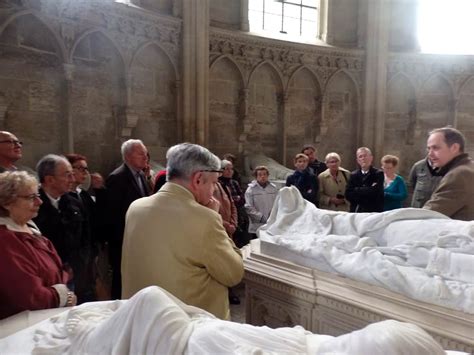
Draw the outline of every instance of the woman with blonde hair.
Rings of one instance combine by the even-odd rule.
[[[53,245],[47,238],[43,237],[35,224],[30,220],[38,214],[39,207],[42,203],[38,193],[38,184],[35,178],[27,173],[14,171],[0,174],[0,239],[1,243],[0,254],[0,313],[0,320],[25,310],[35,310],[75,305],[77,301],[75,294],[68,289],[66,285],[69,276],[63,269],[62,263]]]
[[[318,176],[320,192],[319,202],[320,208],[337,211],[349,211],[349,202],[345,199],[344,195],[347,183],[350,176],[350,172],[344,168],[340,167],[341,161],[339,154],[332,152],[326,155],[325,162],[328,168]]]

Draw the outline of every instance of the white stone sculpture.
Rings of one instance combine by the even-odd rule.
[[[321,210],[303,199],[295,187],[281,189],[267,224],[258,229],[262,252],[274,253],[278,249],[277,257],[285,258],[285,250],[289,251],[290,261],[312,268],[345,276],[356,280],[383,287],[415,299],[474,314],[474,221],[469,222],[453,220],[436,212],[420,209],[402,209],[378,213],[363,213],[359,214]]]
[[[301,326],[272,329],[220,320],[205,311],[186,305],[170,294],[156,286],[151,286],[140,291],[129,300],[87,303],[48,319],[32,327],[15,334],[0,341],[0,353],[85,354],[240,354],[366,354],[374,353],[387,354],[445,354],[440,345],[429,335],[416,325],[390,320],[372,324],[363,329],[338,337],[314,334],[305,330]]]
[[[267,167],[270,172],[269,177],[272,182],[277,182],[277,187],[281,187],[284,186],[287,176],[292,174],[294,171],[282,165],[273,159],[268,157],[263,154],[250,154],[244,157],[244,171],[246,178],[246,182],[250,182],[254,179],[253,174],[254,169],[258,166],[263,165]]]

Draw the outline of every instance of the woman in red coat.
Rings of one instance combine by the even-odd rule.
[[[37,215],[39,207],[42,203],[38,193],[38,184],[35,178],[27,173],[14,171],[0,174],[0,271],[0,320],[25,310],[35,310],[76,305],[76,296],[66,286],[68,275],[63,269],[61,261],[55,249],[50,241],[41,235],[35,224],[30,220]]]

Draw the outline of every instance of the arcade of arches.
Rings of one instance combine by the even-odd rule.
[[[329,0],[321,44],[302,44],[262,37],[248,32],[247,0],[137,0],[126,3],[107,0],[2,0],[0,4],[0,129],[13,132],[26,143],[22,163],[32,167],[43,154],[74,151],[86,155],[92,168],[106,174],[116,166],[120,159],[119,147],[122,141],[132,137],[144,140],[154,160],[164,164],[166,148],[175,143],[189,141],[205,145],[218,155],[231,151],[241,159],[246,153],[261,152],[288,166],[292,165],[292,157],[305,142],[318,145],[320,158],[332,150],[341,153],[344,167],[354,168],[354,153],[356,146],[372,147],[377,159],[386,153],[401,156],[401,174],[406,175],[413,162],[424,157],[426,136],[430,129],[450,124],[464,132],[470,142],[467,151],[474,154],[474,56],[421,55],[417,49],[414,24],[415,0],[378,1],[374,0],[351,0],[351,6],[344,6],[346,0]]]

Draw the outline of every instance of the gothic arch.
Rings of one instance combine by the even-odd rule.
[[[210,67],[209,74],[209,136],[214,137],[209,143],[209,148],[218,155],[222,155],[229,152],[236,154],[239,150],[239,138],[243,131],[243,98],[244,80],[240,68],[230,56],[225,55],[214,60]]]
[[[398,72],[392,76],[388,81],[387,83],[387,87],[389,87],[393,84],[392,83],[398,80],[404,80],[409,83],[412,88],[416,94],[416,86],[411,78],[406,74],[402,72]]]
[[[106,32],[101,29],[90,29],[81,34],[76,40],[72,46],[68,57],[68,63],[72,63],[77,47],[83,40],[89,36],[97,33],[103,35],[112,45],[118,54],[124,69],[126,68],[125,64],[126,62],[125,57],[120,48],[117,44]]]
[[[166,51],[156,41],[148,41],[139,46],[132,58],[129,68],[129,102],[138,118],[133,134],[145,141],[151,153],[162,156],[168,147],[178,143],[178,123],[177,116],[179,99],[177,89],[178,74],[175,65]]]
[[[256,72],[262,67],[268,65],[277,77],[279,81],[279,88],[283,93],[284,83],[283,85],[284,80],[282,75],[278,69],[272,62],[265,60],[257,65],[251,72],[248,79],[247,86],[250,84]]]
[[[463,93],[463,92],[468,85],[471,84],[471,81],[474,81],[474,75],[472,75],[465,79],[465,80],[462,84],[459,89],[458,96],[459,98]]]
[[[352,82],[356,91],[357,97],[357,103],[359,106],[360,102],[360,91],[359,86],[356,79],[353,77],[352,73],[348,71],[345,69],[340,69],[331,75],[328,79],[325,86],[324,91],[339,74],[343,74],[347,76]]]
[[[451,97],[455,97],[454,96],[455,91],[453,83],[443,74],[441,73],[435,73],[429,77],[421,84],[420,91],[423,92],[425,91],[428,84],[438,78],[439,78],[443,81],[449,86],[450,90]]]
[[[356,81],[349,71],[342,69],[333,73],[328,80],[324,89],[322,108],[321,132],[315,141],[319,143],[319,150],[322,157],[329,152],[334,151],[340,154],[346,168],[351,169],[355,167],[352,157],[359,140],[360,121],[359,117],[360,97],[359,88]]]
[[[64,62],[67,57],[67,51],[61,38],[47,22],[47,21],[43,20],[40,15],[31,10],[24,10],[13,14],[3,22],[0,26],[0,38],[6,28],[12,23],[22,17],[27,16],[31,16],[35,18],[39,22],[50,32],[54,40],[53,42],[58,50],[58,54],[61,61]]]
[[[165,55],[169,62],[169,63],[173,68],[175,76],[175,80],[179,80],[177,67],[172,58],[169,54],[158,42],[154,41],[149,41],[140,45],[137,50],[136,50],[132,56],[129,67],[131,69],[137,57],[140,55],[141,51],[145,49],[150,46],[154,46],[155,47],[161,52]]]
[[[289,86],[292,81],[294,78],[300,71],[305,70],[309,71],[311,73],[313,82],[317,85],[317,90],[318,88],[321,92],[323,87],[322,85],[319,78],[318,77],[314,72],[312,69],[305,65],[303,65],[294,70],[293,72],[290,76],[288,80],[285,92],[288,92]]]
[[[233,58],[233,57],[227,54],[225,54],[223,55],[218,57],[213,60],[210,66],[209,72],[210,70],[210,73],[217,64],[219,62],[223,60],[226,60],[230,62],[235,66],[239,73],[240,74],[242,87],[244,87],[245,81],[244,75],[241,68],[238,64]]]
[[[303,142],[309,143],[314,141],[320,135],[321,129],[322,112],[321,108],[322,98],[322,93],[321,86],[315,74],[307,66],[301,66],[293,72],[288,81],[285,94],[286,98],[285,103],[285,107],[286,157],[292,157],[300,151]]]

